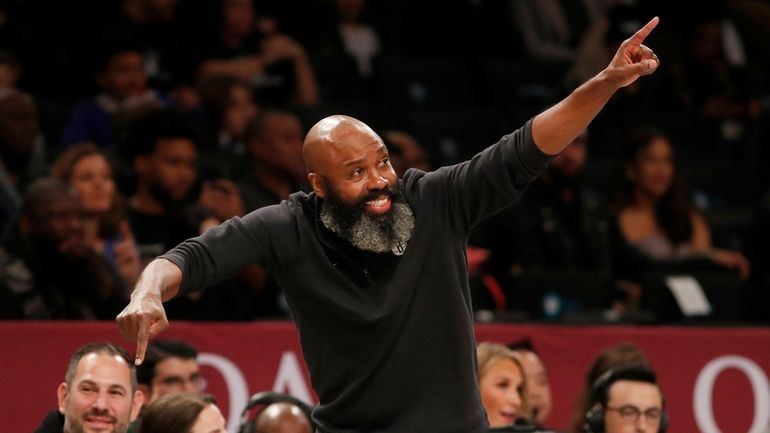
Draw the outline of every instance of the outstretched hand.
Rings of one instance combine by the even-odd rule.
[[[657,55],[648,47],[642,43],[657,25],[659,21],[659,17],[653,17],[648,23],[629,38],[624,41],[605,70],[609,78],[616,82],[618,87],[625,87],[631,84],[641,76],[651,74],[656,70],[660,63]]]
[[[160,295],[153,292],[135,292],[129,304],[117,317],[117,322],[122,335],[127,340],[137,344],[137,348],[135,358],[135,364],[139,365],[143,362],[150,338],[155,336],[165,329],[169,325],[167,320]]]
[[[131,295],[130,303],[117,317],[117,322],[122,335],[127,340],[137,344],[137,350],[135,360],[136,365],[142,364],[149,340],[168,327],[168,321],[163,306],[163,302],[173,298],[179,290],[182,280],[182,272],[176,264],[164,258],[155,259],[144,269],[134,290]]]

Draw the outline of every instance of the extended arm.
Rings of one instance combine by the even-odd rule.
[[[242,218],[235,217],[195,238],[185,241],[149,264],[142,273],[134,290],[129,304],[116,319],[124,339],[137,343],[136,364],[142,363],[148,340],[167,328],[168,323],[162,303],[171,299],[179,293],[205,288],[235,274],[250,264],[270,265],[274,252],[268,221],[273,221],[273,226],[279,225],[275,232],[286,235],[277,240],[279,245],[290,244],[295,241],[287,236],[295,232],[286,221],[291,222],[291,215],[287,213],[288,206],[269,206],[250,213]]]
[[[632,83],[641,76],[653,73],[659,65],[658,57],[648,48],[642,44],[644,40],[660,21],[655,17],[628,39],[622,43],[609,65],[601,72],[578,88],[566,98],[535,117],[533,122],[532,131],[534,142],[545,153],[551,155],[558,154],[584,130],[617,90]]]

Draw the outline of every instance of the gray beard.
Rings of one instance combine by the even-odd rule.
[[[326,228],[349,242],[355,247],[361,250],[377,253],[385,253],[404,246],[411,237],[415,221],[413,213],[407,202],[395,201],[391,210],[392,223],[387,227],[383,227],[367,214],[363,213],[354,221],[349,229],[344,229],[341,223],[330,210],[326,203],[322,203],[320,217],[322,222]]]

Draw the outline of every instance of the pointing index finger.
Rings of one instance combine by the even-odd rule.
[[[140,321],[138,330],[137,335],[137,349],[135,359],[135,365],[139,365],[143,362],[148,343],[148,339],[149,329],[148,324],[144,321]]]
[[[660,19],[656,16],[651,19],[645,26],[640,29],[630,38],[630,42],[636,45],[641,45],[646,38],[657,25]]]

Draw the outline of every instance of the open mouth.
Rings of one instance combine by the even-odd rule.
[[[513,424],[516,418],[516,413],[514,412],[509,412],[505,411],[507,412],[501,412],[499,413],[500,417],[504,420],[506,424]]]
[[[365,208],[367,212],[374,214],[382,214],[388,212],[391,208],[392,203],[390,197],[386,196],[381,196],[379,198],[365,202]]]

